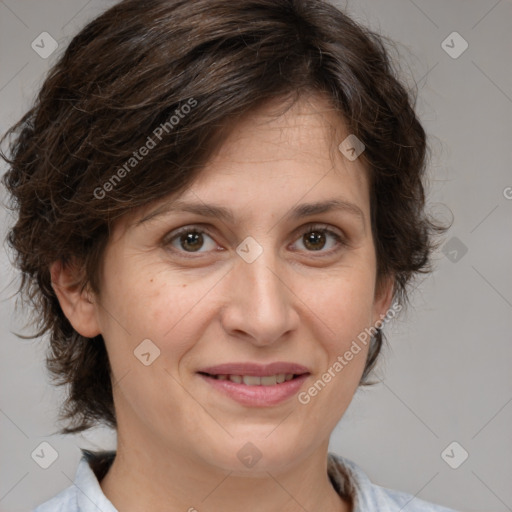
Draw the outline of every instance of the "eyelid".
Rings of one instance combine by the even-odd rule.
[[[339,246],[327,251],[319,251],[315,254],[316,251],[307,251],[308,255],[319,257],[330,255],[337,252],[340,248],[349,246],[347,238],[343,231],[330,225],[321,223],[313,222],[300,227],[294,233],[294,241],[297,241],[299,237],[307,233],[315,231],[320,231],[328,234],[334,237]]]
[[[297,242],[300,237],[307,233],[317,230],[328,234],[334,237],[339,246],[328,251],[318,251],[318,255],[314,253],[317,251],[305,251],[311,256],[320,257],[333,254],[342,248],[349,246],[346,235],[341,230],[330,225],[316,222],[311,222],[296,229],[293,233],[293,238],[292,243]],[[208,235],[219,246],[211,229],[207,225],[201,224],[189,224],[168,232],[163,238],[161,243],[165,247],[170,247],[171,242],[184,233],[192,232],[196,231]],[[172,251],[189,258],[198,258],[193,254],[200,255],[205,255],[212,251],[204,252],[190,253],[172,248]],[[300,252],[297,249],[292,252]]]
[[[209,229],[207,225],[199,224],[189,224],[175,229],[167,233],[162,237],[161,242],[162,247],[171,247],[171,243],[177,238],[183,234],[191,232],[197,232],[208,235],[217,245],[219,245],[210,229]],[[181,254],[189,255],[189,257],[194,257],[193,254],[195,253],[188,253],[185,251],[178,251],[173,248],[172,250]],[[207,254],[205,253],[198,253],[201,254]]]

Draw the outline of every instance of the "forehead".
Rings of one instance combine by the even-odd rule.
[[[290,201],[295,202],[302,198],[313,200],[315,196],[343,194],[346,198],[365,203],[368,195],[367,172],[362,160],[350,161],[342,155],[338,146],[349,134],[343,120],[324,97],[309,95],[301,98],[292,104],[278,100],[268,103],[238,120],[202,170],[186,189],[133,212],[130,221],[136,223],[154,209],[178,199],[224,203],[240,211],[257,202],[262,209],[286,205],[283,194],[288,194]],[[276,195],[268,192],[277,188],[281,193]]]
[[[255,163],[266,163],[273,160],[299,160],[303,162],[312,163],[317,167],[327,165],[344,168],[346,163],[338,148],[339,144],[348,136],[349,132],[340,113],[336,111],[326,97],[317,94],[301,95],[294,103],[277,98],[254,110],[238,121],[210,161],[210,167],[215,165],[215,160],[222,160],[223,164],[231,160],[237,164],[241,161]]]

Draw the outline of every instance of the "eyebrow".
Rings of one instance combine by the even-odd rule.
[[[223,206],[212,204],[186,202],[181,200],[177,200],[171,203],[163,205],[147,215],[136,223],[136,227],[157,217],[171,213],[191,213],[206,217],[212,217],[235,224],[234,216],[232,210]],[[293,220],[311,216],[332,211],[341,211],[358,217],[362,220],[364,225],[365,217],[363,211],[356,204],[340,199],[329,199],[331,200],[309,203],[304,203],[296,206],[288,213],[284,217]]]

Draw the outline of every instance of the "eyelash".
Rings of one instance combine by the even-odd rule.
[[[320,233],[332,236],[337,243],[338,247],[327,251],[306,251],[315,257],[323,257],[332,255],[341,249],[348,246],[348,244],[344,237],[337,232],[331,229],[327,225],[319,224],[309,224],[300,231],[295,241],[297,241],[306,234],[312,232]],[[165,247],[169,247],[173,241],[177,239],[184,234],[193,233],[205,234],[214,240],[214,237],[207,228],[200,226],[192,226],[194,225],[180,228],[169,237],[170,233],[164,237],[163,244]],[[171,249],[172,252],[179,253],[182,257],[191,259],[200,257],[211,251],[203,252],[189,252],[172,248]],[[300,250],[294,250],[294,252],[300,252]],[[321,255],[314,255],[317,252]]]

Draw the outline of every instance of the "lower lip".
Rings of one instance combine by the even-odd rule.
[[[284,401],[297,394],[300,388],[310,374],[304,374],[289,381],[269,386],[258,385],[252,386],[237,383],[227,380],[221,380],[201,374],[197,374],[217,390],[227,395],[243,405],[257,407],[262,407],[275,405]]]

